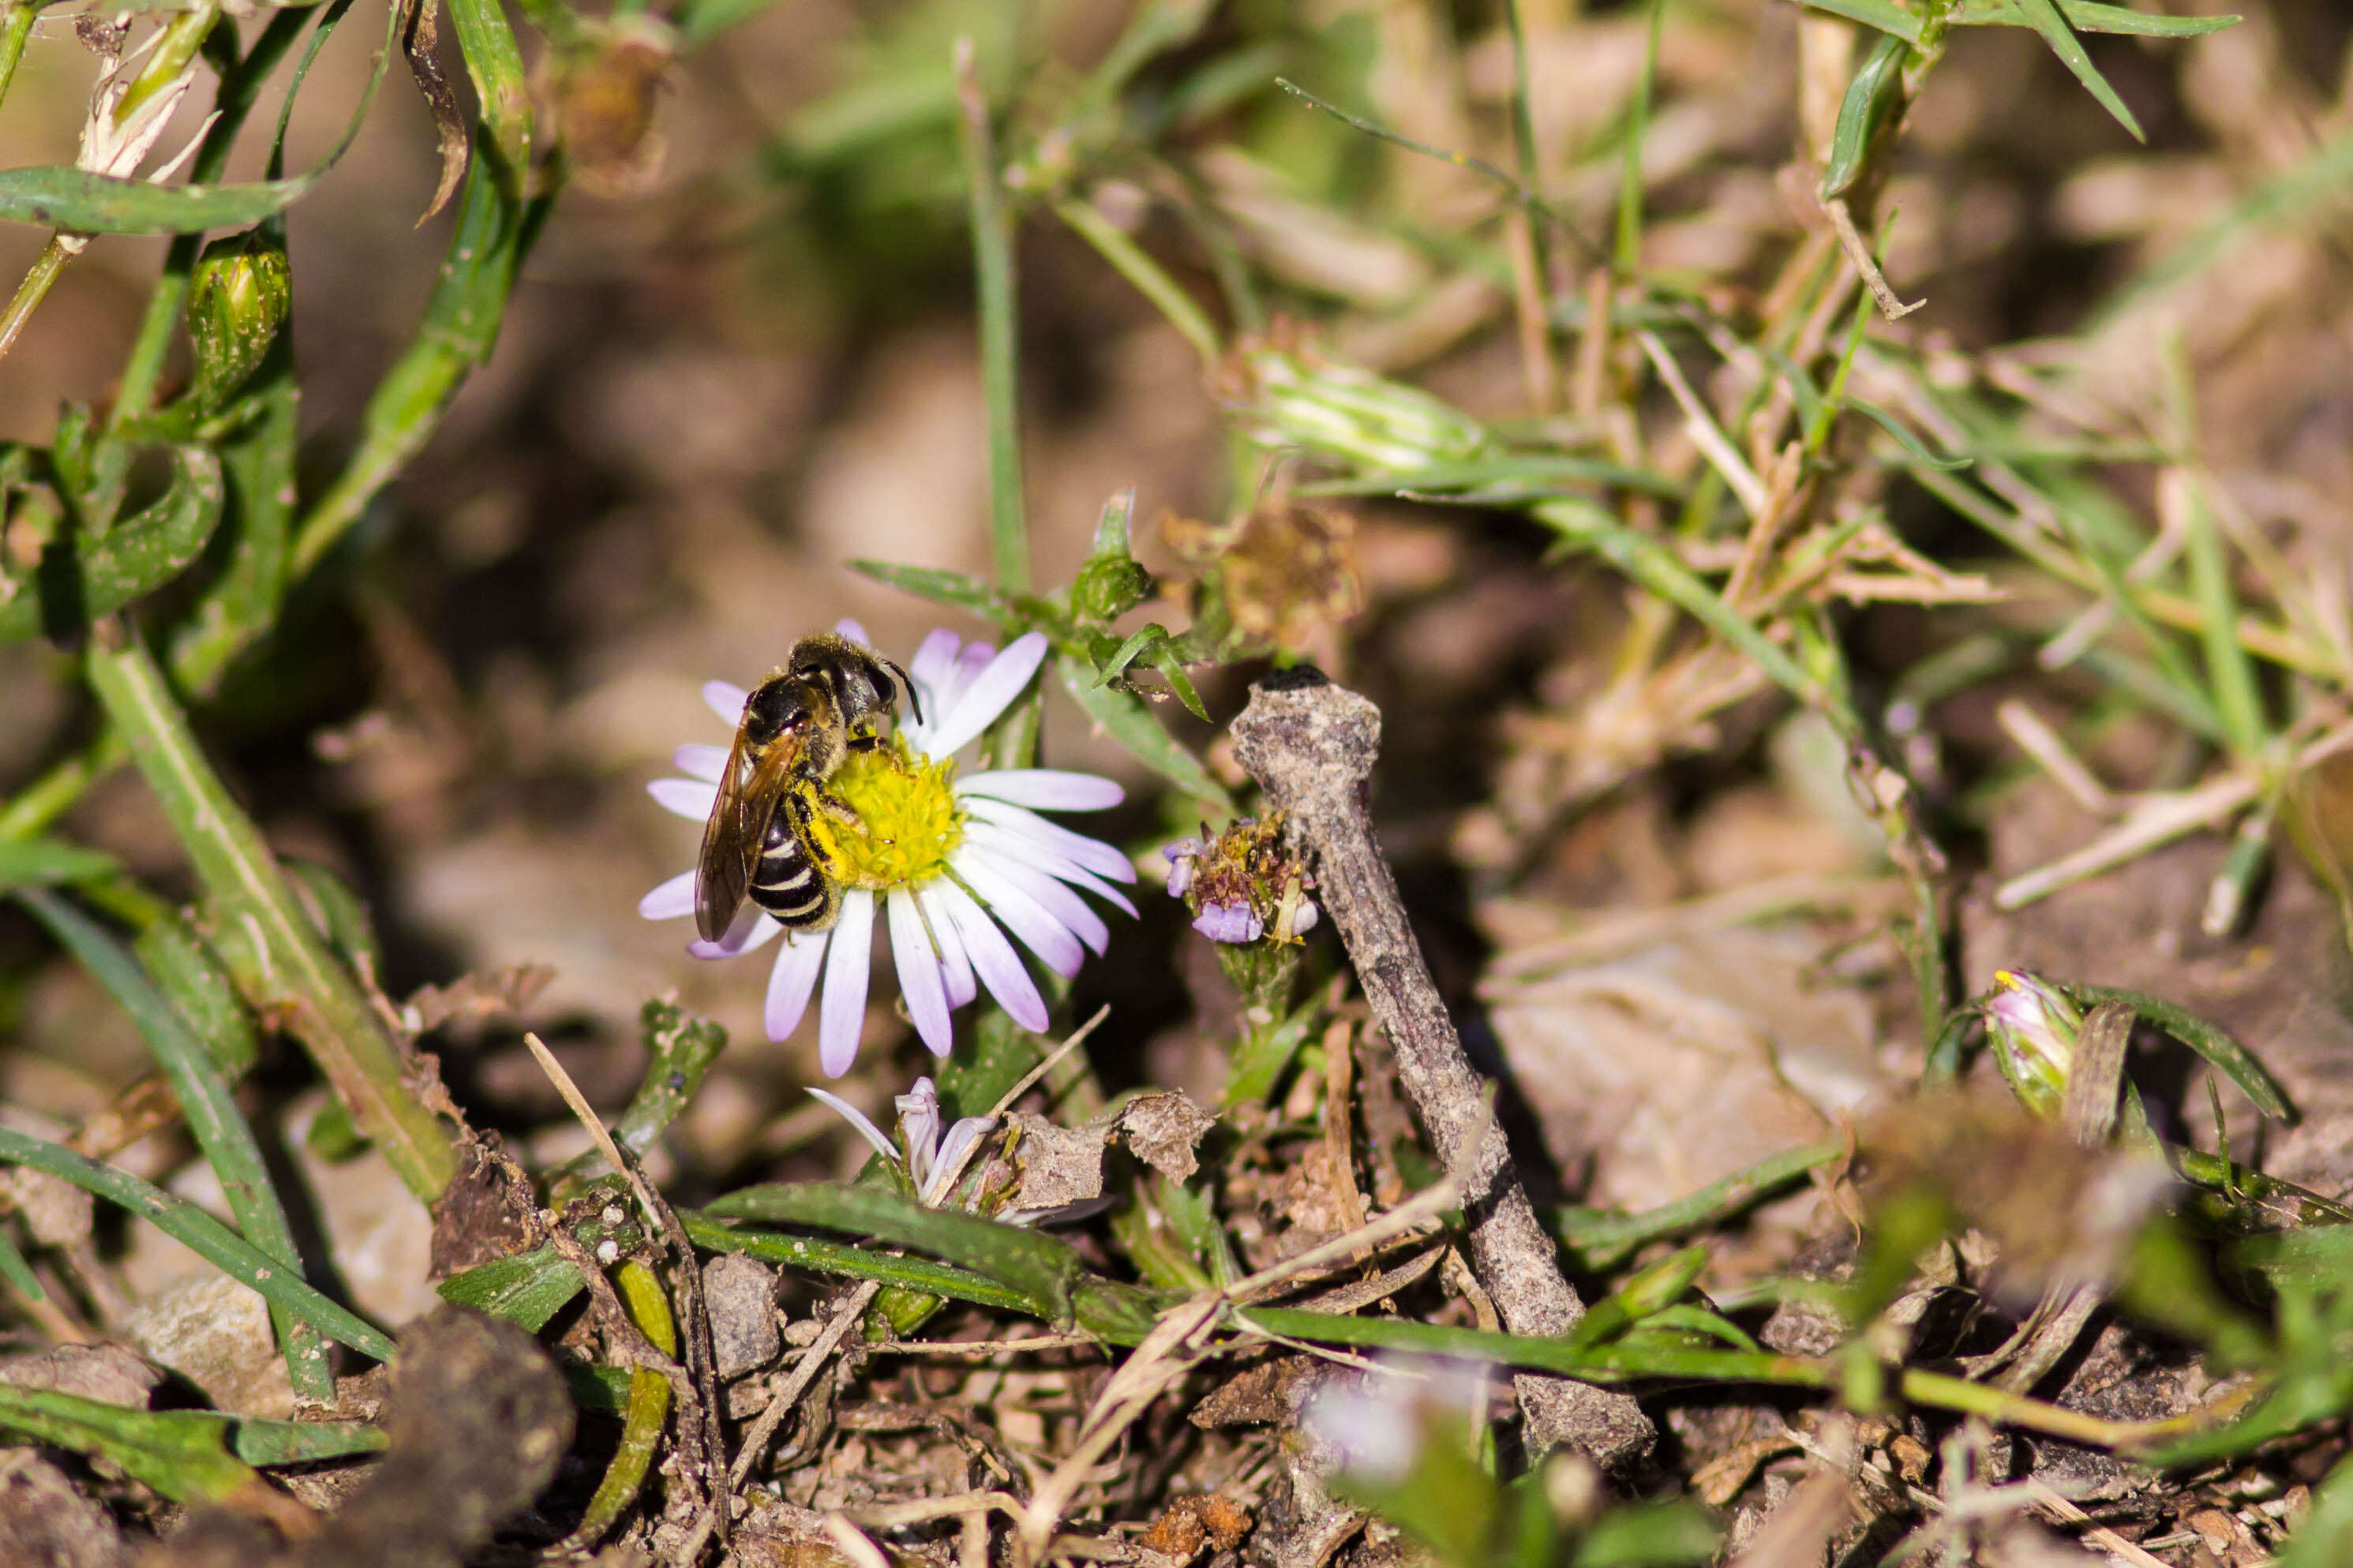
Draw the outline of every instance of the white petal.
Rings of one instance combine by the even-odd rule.
[[[697,871],[690,870],[663,881],[641,899],[638,907],[640,917],[649,920],[668,920],[691,914],[695,909]]]
[[[1036,986],[1018,956],[997,926],[963,889],[944,880],[937,885],[939,901],[947,910],[976,974],[1007,1014],[1031,1033],[1042,1033],[1049,1025],[1049,1013]]]
[[[1083,961],[1083,950],[1076,936],[1027,892],[999,872],[995,858],[966,845],[951,862],[954,870],[988,907],[989,915],[1008,928],[1056,973],[1066,977],[1075,974]]]
[[[797,934],[781,948],[772,972],[765,1003],[764,1021],[768,1038],[779,1043],[790,1037],[801,1021],[816,986],[828,946],[830,933],[808,934]],[[770,921],[764,922],[781,931],[780,923]]]
[[[855,619],[845,617],[836,623],[835,631],[839,635],[860,644],[871,647],[871,640],[862,624]]]
[[[944,711],[962,640],[946,629],[935,629],[925,637],[907,668],[917,700],[910,703],[910,714],[901,721],[900,729],[913,747],[923,751],[925,735]],[[914,718],[913,710],[921,708],[923,718]]]
[[[967,874],[976,863],[1018,888],[1062,927],[1078,937],[1099,956],[1106,950],[1109,933],[1106,922],[1070,889],[1046,872],[969,841],[955,861],[959,874]]]
[[[749,695],[746,689],[725,681],[712,680],[703,683],[702,694],[708,706],[732,729],[738,724]]]
[[[980,772],[958,781],[956,790],[960,795],[981,795],[1031,808],[1071,811],[1107,809],[1124,801],[1124,790],[1113,780],[1082,773],[1039,769],[1004,769]]]
[[[970,815],[1028,838],[1040,846],[1050,848],[1089,870],[1113,880],[1132,883],[1138,878],[1134,864],[1115,847],[1073,831],[1018,806],[991,799],[959,795]]]
[[[758,949],[785,929],[755,905],[746,903],[736,914],[727,932],[717,942],[694,941],[689,944],[688,952],[697,959],[711,960],[731,958]]]
[[[954,1010],[973,1001],[977,994],[975,975],[962,942],[934,882],[915,890],[915,895],[940,958],[944,989],[949,1007]]]
[[[730,752],[728,747],[698,743],[688,743],[678,746],[673,755],[673,764],[692,778],[716,784],[723,780]]]
[[[853,888],[845,894],[838,924],[831,936],[820,1005],[819,1068],[829,1078],[839,1078],[853,1065],[860,1046],[868,990],[874,902],[871,890]]]
[[[897,1163],[900,1154],[871,1120],[857,1108],[839,1097],[821,1089],[810,1087],[806,1091],[834,1110],[851,1124],[886,1163]]]
[[[992,850],[998,858],[1034,868],[1097,894],[1134,917],[1134,908],[1124,895],[1056,849],[976,818],[965,824],[966,839]]]
[[[691,820],[708,821],[716,801],[718,791],[716,784],[691,779],[664,778],[652,781],[647,785],[649,795],[666,810]]]
[[[920,1038],[936,1058],[946,1058],[955,1038],[940,960],[934,950],[913,896],[902,887],[887,894],[886,906],[894,964],[902,994]]]
[[[927,754],[935,759],[948,757],[978,737],[1021,694],[1045,657],[1049,643],[1042,633],[1031,632],[1017,639],[983,668],[968,688],[952,699],[952,706],[931,726],[923,744]]]

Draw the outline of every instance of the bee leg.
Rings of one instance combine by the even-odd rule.
[[[819,794],[815,798],[818,809],[821,809],[833,822],[856,833],[861,837],[870,837],[870,830],[860,816],[845,801],[836,795]]]

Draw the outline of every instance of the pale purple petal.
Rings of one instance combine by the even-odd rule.
[[[666,810],[691,820],[708,821],[717,799],[717,784],[692,779],[663,778],[651,781],[647,786],[649,795]]]
[[[1298,900],[1292,911],[1290,926],[1292,935],[1300,935],[1314,928],[1320,919],[1320,912],[1315,903],[1311,900],[1303,897]]]
[[[764,1022],[768,1038],[779,1043],[790,1037],[800,1023],[818,982],[829,944],[829,933],[798,934],[781,947],[771,974],[765,998]],[[783,929],[773,921],[765,923]]]
[[[1105,809],[1122,803],[1124,791],[1113,780],[1082,773],[1039,769],[1001,769],[977,773],[957,783],[959,795],[982,795],[1036,809],[1076,811]]]
[[[907,1173],[919,1188],[926,1183],[933,1169],[941,1133],[941,1112],[935,1087],[927,1076],[919,1078],[908,1094],[895,1097],[893,1104],[899,1117],[899,1131],[905,1152]]]
[[[977,994],[976,983],[968,956],[934,883],[916,889],[915,895],[940,959],[946,998],[952,1010],[972,1002]]]
[[[868,989],[874,905],[871,891],[853,888],[845,894],[839,921],[830,941],[820,1007],[819,1066],[828,1078],[839,1078],[853,1065],[860,1041]]]
[[[1076,936],[1021,888],[998,872],[995,859],[985,853],[975,854],[969,843],[956,854],[951,867],[987,906],[991,917],[1000,921],[1057,973],[1068,977],[1076,973],[1083,961],[1084,950]]]
[[[961,803],[970,816],[997,825],[1053,849],[1092,872],[1115,881],[1134,883],[1138,876],[1134,866],[1117,847],[1073,831],[1023,808],[984,797],[962,796]]]
[[[1192,922],[1193,928],[1212,941],[1229,944],[1241,944],[1255,941],[1262,932],[1262,922],[1248,903],[1239,902],[1209,905],[1204,908]]]
[[[688,743],[678,746],[673,755],[673,764],[692,778],[716,784],[723,780],[730,751],[727,747],[698,743]]]
[[[976,973],[1008,1016],[1030,1032],[1042,1033],[1049,1025],[1049,1013],[1036,986],[1018,956],[995,922],[963,889],[944,880],[937,885],[938,900],[946,910]]]
[[[963,875],[976,862],[1018,889],[1057,921],[1099,955],[1105,952],[1110,931],[1102,918],[1067,887],[1044,871],[968,838],[965,847],[957,855],[956,868]]]
[[[911,679],[922,688],[925,705],[936,718],[938,710],[932,705],[944,693],[947,681],[951,679],[962,643],[956,635],[945,629],[935,629],[926,637],[908,666]]]
[[[716,960],[735,957],[764,945],[784,930],[782,924],[770,918],[755,905],[746,903],[735,915],[727,932],[718,942],[693,941],[687,947],[691,955],[702,960]]]
[[[835,1110],[849,1122],[886,1163],[898,1163],[900,1154],[871,1120],[857,1108],[839,1097],[825,1089],[810,1087],[806,1091]]]
[[[1017,639],[1001,653],[996,655],[934,724],[922,742],[926,754],[935,759],[948,757],[976,739],[1021,694],[1045,657],[1049,643],[1042,633],[1031,632]]]
[[[697,872],[689,870],[664,881],[641,899],[638,907],[640,917],[649,920],[670,920],[691,914],[695,910]]]
[[[944,1200],[962,1172],[967,1152],[976,1141],[994,1128],[997,1120],[993,1116],[961,1118],[947,1132],[921,1186],[920,1198],[925,1205],[935,1206]]]
[[[954,1037],[941,961],[935,952],[913,896],[902,887],[888,892],[886,905],[892,953],[900,988],[920,1038],[936,1058],[946,1058],[952,1047]]]
[[[705,681],[702,689],[702,694],[706,703],[731,730],[738,724],[749,695],[745,689],[720,680]]]
[[[1031,838],[976,818],[965,823],[966,840],[985,846],[1002,858],[1032,868],[1097,894],[1132,916],[1136,913],[1133,906],[1123,894],[1051,847],[1041,845]]]
[[[846,617],[837,622],[834,629],[838,634],[861,645],[871,647],[871,640],[862,624],[855,619]]]

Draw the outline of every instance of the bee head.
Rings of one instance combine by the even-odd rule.
[[[803,678],[781,675],[771,677],[754,690],[747,700],[742,721],[746,739],[758,745],[766,745],[786,734],[807,728],[819,706],[829,700]]]

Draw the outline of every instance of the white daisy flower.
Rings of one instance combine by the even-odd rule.
[[[764,1016],[768,1037],[781,1042],[796,1029],[823,979],[819,1015],[820,1069],[838,1078],[855,1062],[868,994],[871,939],[880,902],[906,1009],[927,1048],[944,1058],[953,1042],[952,1013],[986,987],[1008,1016],[1034,1033],[1048,1027],[1048,1007],[1007,935],[1008,931],[1058,975],[1075,975],[1087,951],[1104,952],[1109,928],[1074,889],[1092,893],[1133,915],[1134,906],[1105,879],[1133,882],[1136,872],[1119,849],[1048,821],[1036,811],[1102,810],[1123,800],[1119,785],[1097,775],[1043,769],[979,769],[958,778],[956,758],[1023,693],[1049,649],[1043,634],[1028,633],[1000,651],[941,630],[930,634],[906,668],[924,718],[903,714],[888,743],[851,754],[828,787],[854,811],[867,831],[834,837],[846,886],[838,922],[829,931],[788,934],[772,969]],[[663,808],[699,823],[708,820],[728,754],[724,744],[681,745],[673,759],[686,777],[656,780],[648,789]],[[710,960],[758,949],[786,928],[748,901],[723,940],[690,943],[689,952]],[[658,885],[638,904],[643,917],[662,921],[693,914],[697,873],[691,868]],[[731,729],[738,722],[748,692],[714,680],[703,686],[704,700]],[[839,632],[863,644],[863,627],[845,620]]]

